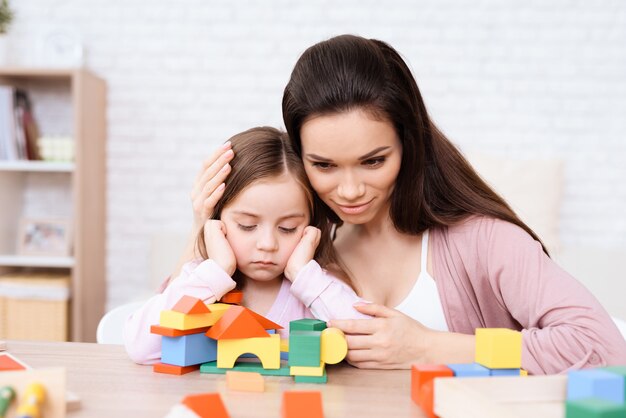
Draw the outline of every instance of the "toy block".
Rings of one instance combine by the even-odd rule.
[[[182,313],[187,314],[199,314],[210,313],[211,311],[207,306],[201,299],[190,296],[185,295],[177,302],[171,310]]]
[[[9,353],[0,354],[0,371],[8,371],[25,370],[29,368],[27,366]]]
[[[567,396],[567,400],[574,400],[588,398],[596,398],[623,404],[625,400],[624,378],[614,373],[598,369],[588,369],[568,372]]]
[[[325,363],[319,363],[319,365],[314,367],[304,366],[290,366],[290,374],[296,376],[309,376],[318,377],[323,376],[325,369]]]
[[[314,367],[319,365],[321,361],[321,331],[292,331],[289,336],[289,366],[310,366]]]
[[[237,339],[259,337],[268,337],[269,335],[248,309],[241,306],[233,305],[220,319],[217,323],[206,332],[207,336],[216,340],[229,339]]]
[[[321,333],[321,361],[327,364],[336,364],[342,361],[346,357],[348,350],[347,341],[343,332],[337,328],[325,328]]]
[[[477,328],[475,335],[475,362],[491,369],[521,369],[522,336],[520,332],[504,328]]]
[[[229,418],[229,415],[219,393],[204,393],[202,394],[188,395],[182,400],[182,404],[186,406],[201,418]]]
[[[626,417],[626,404],[619,404],[602,399],[592,398],[587,399],[571,400],[566,401],[565,410],[566,418],[621,418]]]
[[[283,396],[281,410],[281,418],[323,418],[323,410],[321,393],[318,391],[284,391]]]
[[[418,396],[419,405],[421,409],[425,416],[429,418],[437,418],[437,416],[434,412],[434,379],[423,384],[420,388]]]
[[[290,320],[289,330],[290,332],[295,331],[322,331],[327,328],[326,322],[317,319],[307,318],[291,321]]]
[[[283,366],[277,369],[264,369],[261,363],[257,362],[236,362],[232,368],[218,368],[216,361],[204,363],[200,367],[200,373],[215,374],[224,374],[228,371],[232,370],[246,372],[255,372],[262,375],[279,376],[291,376],[289,366]]]
[[[260,373],[252,372],[231,371],[226,371],[226,380],[228,388],[236,391],[259,392],[264,392],[265,390],[264,379]]]
[[[16,411],[16,416],[26,418],[37,418],[41,417],[43,404],[46,400],[46,388],[42,383],[35,382],[28,385],[24,391],[23,395],[21,397],[21,402]]]
[[[277,333],[267,337],[236,339],[224,339],[218,340],[218,347],[217,366],[220,368],[232,368],[239,357],[245,353],[250,353],[257,356],[265,369],[280,369],[280,337]]]
[[[178,366],[169,364],[161,363],[155,363],[153,366],[153,372],[158,373],[176,375],[181,375],[189,373],[199,369],[199,365],[185,366]]]
[[[626,400],[626,366],[608,366],[610,367],[606,367],[598,369],[599,370],[607,371],[608,372],[619,375],[620,376],[624,379],[625,383],[625,392],[624,396]]]
[[[217,341],[207,337],[202,333],[198,334],[186,335],[178,337],[162,337],[161,362],[179,366],[189,366],[217,360]]]
[[[327,383],[328,380],[326,370],[324,370],[324,372],[322,376],[302,376],[298,375],[294,376],[294,379],[295,383],[316,383],[318,384]]]
[[[210,327],[205,327],[186,330],[179,330],[171,328],[164,327],[159,325],[153,325],[149,328],[151,333],[163,336],[172,337],[176,337],[200,333],[205,333]]]
[[[282,339],[284,338],[281,338],[280,343],[280,349],[281,353],[284,352],[289,352],[289,340],[288,338]]]
[[[454,377],[486,377],[490,376],[490,369],[476,363],[470,363],[466,364],[447,364],[446,366],[451,369],[454,373]]]
[[[420,401],[420,395],[421,387],[427,383],[432,382],[435,377],[453,377],[454,373],[451,369],[444,365],[414,364],[411,368],[411,396],[413,401],[417,404],[421,406]]]
[[[227,293],[221,298],[220,302],[224,303],[240,305],[243,299],[243,293],[241,290],[235,289]]]
[[[160,315],[159,325],[163,327],[171,328],[179,330],[188,330],[196,328],[208,327],[213,326],[232,305],[222,304],[211,304],[210,307],[211,312],[202,314],[186,314],[170,310],[162,311]]]
[[[10,405],[15,398],[15,391],[12,387],[8,386],[0,387],[0,417],[5,417]]]
[[[520,369],[489,369],[490,375],[491,376],[495,377],[506,376],[520,376],[521,374]]]
[[[528,371],[523,369],[520,369],[520,376],[528,376]]]

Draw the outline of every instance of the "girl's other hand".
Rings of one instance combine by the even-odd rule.
[[[203,163],[202,167],[197,176],[190,196],[191,198],[194,215],[194,222],[197,230],[204,225],[205,221],[210,218],[217,203],[223,194],[225,184],[224,182],[230,172],[231,167],[229,163],[234,156],[230,141],[218,149],[207,159]]]
[[[208,257],[218,264],[230,277],[235,273],[236,267],[236,258],[226,238],[226,228],[224,224],[221,220],[214,220],[208,219],[204,225],[204,233],[205,245]]]
[[[307,263],[313,259],[317,247],[320,241],[321,236],[321,232],[318,228],[311,226],[306,226],[303,232],[303,236],[291,255],[287,263],[284,274],[287,279],[293,282],[297,276],[298,273]]]

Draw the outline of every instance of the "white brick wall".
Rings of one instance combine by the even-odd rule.
[[[12,0],[18,16],[11,32],[14,60],[21,62],[32,60],[38,37],[46,28],[64,26],[78,30],[86,47],[86,65],[106,80],[109,88],[108,189],[108,254],[109,306],[116,306],[145,290],[149,281],[150,238],[160,230],[186,230],[191,219],[187,193],[203,157],[229,136],[253,125],[268,124],[282,126],[280,110],[281,93],[295,60],[306,47],[331,35],[349,32],[383,39],[395,46],[409,61],[434,119],[454,141],[464,148],[515,157],[560,157],[566,162],[566,181],[562,213],[561,236],[564,243],[626,248],[626,163],[626,3],[620,0],[589,2],[572,0],[494,1],[435,0],[423,1],[293,1],[119,0]],[[42,126],[53,126],[52,116],[40,115]]]

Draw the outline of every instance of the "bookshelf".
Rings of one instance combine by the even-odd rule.
[[[31,93],[35,116],[40,112],[45,112],[50,120],[60,119],[59,125],[74,141],[74,162],[23,161],[0,161],[0,274],[41,269],[67,272],[71,279],[70,290],[69,339],[73,341],[95,341],[97,325],[104,312],[106,295],[105,272],[106,208],[105,166],[106,162],[106,84],[102,79],[85,69],[61,69],[0,67],[0,84],[20,87]],[[20,255],[18,241],[20,218],[52,218],[60,214],[71,222],[72,249],[69,256]],[[54,204],[37,204],[38,194],[58,192],[62,198],[45,197]],[[43,135],[48,133],[40,122],[40,130]],[[58,118],[49,116],[55,112],[63,115]]]

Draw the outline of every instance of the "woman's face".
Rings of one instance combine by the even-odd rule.
[[[320,197],[344,222],[352,224],[365,224],[389,215],[389,202],[401,164],[402,148],[399,138],[393,126],[389,121],[376,119],[366,111],[357,109],[347,112],[315,117],[306,121],[300,130],[304,165],[312,186]]]

